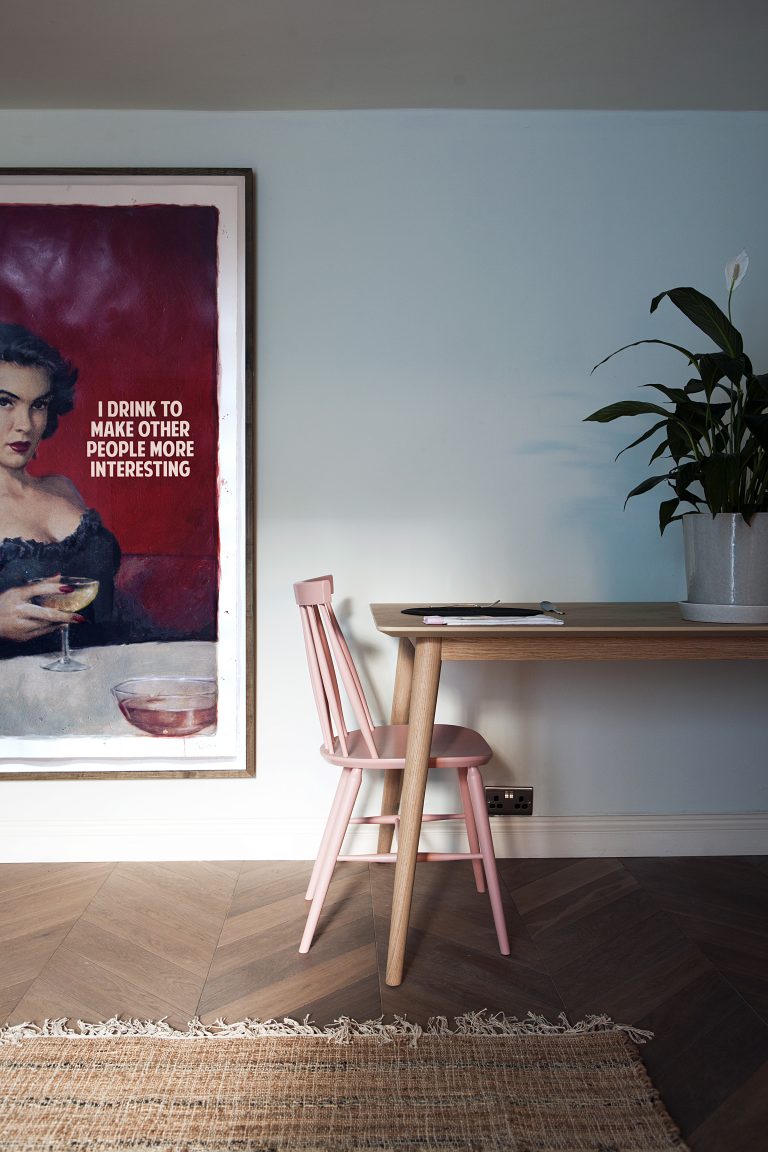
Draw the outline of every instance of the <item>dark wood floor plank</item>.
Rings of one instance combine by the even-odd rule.
[[[195,1015],[195,1008],[185,1004],[169,1003],[143,983],[139,986],[129,983],[123,977],[73,949],[69,949],[65,942],[57,951],[55,958],[32,984],[14,1011],[13,1020],[42,1021],[46,1019],[64,1017],[94,1021],[108,1019],[114,1015],[143,1019],[167,1018],[174,1027],[183,1027]]]
[[[304,898],[311,867],[307,862],[133,863],[114,865],[0,865],[0,1021],[39,1020],[56,1015],[95,1021],[115,1014],[166,1019],[179,1028],[198,1013],[204,1020],[289,1017],[327,1024],[343,1016],[364,1019],[402,1015],[415,1022],[482,1009],[522,1018],[530,1011],[554,1020],[563,1011],[572,1021],[597,1012],[656,1034],[641,1052],[661,1096],[694,1152],[765,1152],[768,1121],[768,859],[754,856],[733,858],[504,860],[499,862],[512,954],[500,956],[487,897],[477,893],[467,864],[420,865],[417,870],[403,984],[391,989],[383,982],[394,870],[391,866],[343,865],[335,873],[312,949],[305,957],[297,953],[308,907]]]
[[[312,867],[306,864],[264,862],[254,867],[244,867],[239,877],[200,1002],[200,1014],[206,1021],[218,1018],[310,1016],[318,1023],[326,1024],[340,1015],[353,1015],[346,996],[351,985],[354,989],[355,1010],[364,1009],[367,1017],[381,1013],[368,866],[354,864],[337,869],[327,895],[312,948],[307,955],[299,955],[298,948],[308,910],[305,894]]]
[[[624,869],[617,859],[587,859],[570,862],[567,866],[546,874],[522,886],[515,886],[513,892],[515,905],[523,915],[537,908],[550,903],[556,898],[578,893],[588,884],[601,878],[618,876],[623,882],[624,878]]]
[[[117,935],[121,933],[166,959],[198,972],[207,972],[220,935],[222,922],[226,909],[226,903],[217,901],[213,907],[201,899],[197,907],[177,902],[173,892],[164,888],[157,870],[148,871],[143,877],[133,865],[127,868],[117,867],[84,913],[87,919]]]
[[[768,1025],[768,938],[749,933],[730,931],[728,941],[722,939],[716,942],[702,941],[699,945],[702,951],[764,1022]]]
[[[642,882],[644,887],[665,909],[689,920],[691,937],[698,938],[697,932],[702,926],[711,925],[710,931],[737,929],[763,935],[768,939],[768,877],[752,864],[740,858],[713,859],[706,857],[683,857],[662,860],[637,858],[624,861],[625,867]]]
[[[580,1015],[603,1011],[624,1022],[644,1017],[673,993],[684,995],[690,980],[712,970],[712,966],[698,949],[683,937],[673,919],[660,912],[637,923],[622,927],[621,932],[594,945],[575,966],[563,965],[559,949],[545,950],[541,934],[536,940],[544,952],[545,962],[557,966],[556,983],[569,1011]]]
[[[184,1005],[189,1014],[194,1014],[205,980],[206,972],[192,973],[186,968],[154,953],[137,942],[104,930],[83,918],[71,930],[66,941],[67,949],[78,954],[85,960],[93,959],[100,967],[109,969],[111,975],[139,989],[145,988],[168,1004]]]
[[[529,1011],[556,1018],[563,1006],[550,977],[539,965],[539,954],[510,898],[504,902],[512,954],[508,957],[500,955],[488,895],[477,893],[470,865],[457,862],[441,865],[425,864],[417,868],[406,952],[405,982],[395,989],[382,984],[382,1007],[385,1014],[403,1014],[422,1022],[435,1015],[452,1016],[481,1009],[523,1016]],[[371,874],[380,970],[385,971],[393,882],[393,868],[378,868]]]
[[[0,864],[0,903],[6,899],[20,896],[60,891],[64,889],[69,890],[78,885],[84,888],[99,884],[108,875],[115,865],[109,862],[48,862],[46,863],[30,863]]]
[[[319,1024],[327,1024],[329,1020],[317,1018],[316,1003],[321,1000],[328,1001],[333,994],[334,1002],[333,1016],[346,1013],[345,996],[349,984],[369,980],[372,988],[378,986],[375,949],[371,943],[355,948],[346,948],[343,954],[343,964],[338,953],[329,955],[319,950],[311,959],[302,956],[297,962],[292,952],[280,951],[267,961],[245,966],[238,970],[237,981],[219,982],[214,977],[206,987],[200,1005],[199,1013],[204,1021],[226,1018],[231,1021],[247,1018],[271,1018],[296,1017],[309,1011]]]
[[[739,996],[714,968],[695,977],[687,984],[683,995],[673,993],[642,1018],[642,1026],[654,1033],[654,1037],[643,1049],[643,1056],[650,1071],[664,1079],[681,1063],[681,1052],[687,1052],[688,1056],[682,1063],[687,1068],[703,1039],[711,1030],[721,1026],[727,1030],[729,1020],[743,1005]]]
[[[310,878],[312,867],[310,863],[303,861],[253,861],[243,863],[234,892],[230,909],[230,915],[236,914],[243,908],[267,907],[277,899],[291,895],[299,895],[303,898]]]
[[[0,1020],[10,1015],[20,1003],[33,982],[42,972],[73,926],[113,871],[114,865],[110,863],[83,864],[64,863],[60,864],[17,864],[0,866]]]
[[[13,1020],[19,1023],[19,1016],[16,1009],[33,981],[29,977],[15,983],[6,983],[0,990],[0,1023],[7,1020]]]
[[[499,874],[505,881],[508,887],[513,891],[518,888],[567,868],[577,862],[574,858],[540,858],[518,858],[498,859],[497,864]]]
[[[297,1003],[285,1014],[302,1022],[305,1018],[314,1023],[328,1025],[344,1017],[363,1022],[378,1019],[382,1016],[380,989],[378,973],[365,966],[362,977],[356,980],[350,975],[350,982],[342,987],[330,987],[313,995],[306,988],[306,999],[301,1003]]]
[[[554,975],[562,968],[573,969],[578,962],[587,960],[593,952],[602,950],[624,934],[639,927],[658,912],[658,907],[630,874],[620,868],[600,873],[583,873],[583,883],[579,886],[569,886],[566,890],[550,889],[545,900],[531,900],[532,893],[528,887],[513,892],[513,900],[518,907],[522,904],[522,919],[532,938],[546,954],[548,968]]]
[[[689,1046],[678,1050],[675,1060],[666,1064],[656,1075],[662,1082],[665,1102],[678,1124],[690,1132],[697,1127],[761,1068],[768,1060],[768,1029],[745,1004],[736,998],[732,1010],[699,1034]],[[653,1074],[653,1051],[649,1055],[649,1068]]]
[[[65,931],[82,913],[114,869],[113,864],[60,864],[62,865],[31,866],[28,874],[23,871],[27,866],[21,865],[13,866],[13,883],[6,878],[0,888],[0,942],[24,937],[31,933],[39,936],[43,931],[54,933]],[[8,866],[1,865],[0,874]]]
[[[731,1095],[726,1099],[695,1129],[687,1134],[687,1140],[693,1152],[764,1152],[766,1145],[766,1133],[768,1122],[768,1063],[765,1063]]]
[[[677,858],[664,861],[640,859],[626,861],[627,869],[639,879],[658,904],[674,916],[682,931],[714,965],[764,1021],[768,1023],[768,873],[762,870],[763,858]]]

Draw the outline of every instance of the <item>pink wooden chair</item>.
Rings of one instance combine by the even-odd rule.
[[[321,753],[328,762],[341,767],[341,775],[306,894],[311,903],[299,952],[309,951],[336,862],[350,860],[395,863],[396,853],[341,855],[342,846],[349,824],[398,824],[399,816],[352,816],[365,769],[403,770],[404,765],[408,725],[374,725],[359,677],[332,606],[333,580],[329,575],[294,584],[294,592],[300,611],[313,691],[319,715],[323,739]],[[418,852],[418,861],[471,860],[478,892],[484,892],[487,885],[500,951],[507,956],[510,951],[480,766],[488,762],[493,752],[479,733],[465,727],[435,724],[429,769],[454,769],[457,773],[463,811],[458,813],[424,814],[423,821],[464,820],[470,851],[457,853]],[[342,683],[357,727],[348,730],[342,708],[337,673]]]

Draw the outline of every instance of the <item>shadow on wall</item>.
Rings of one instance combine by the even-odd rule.
[[[538,678],[538,665],[533,662],[479,662],[467,665],[448,663],[442,669],[438,709],[444,711],[446,722],[463,724],[480,731],[493,748],[493,761],[482,771],[487,783],[493,776],[498,783],[529,784],[530,765],[534,762],[534,739],[531,720]]]

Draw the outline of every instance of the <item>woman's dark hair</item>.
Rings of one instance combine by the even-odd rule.
[[[47,409],[48,419],[42,438],[49,438],[57,429],[59,416],[69,412],[74,406],[74,390],[79,371],[62,356],[60,352],[41,338],[20,325],[0,323],[0,362],[25,367],[38,367],[47,372],[50,381],[51,401]]]

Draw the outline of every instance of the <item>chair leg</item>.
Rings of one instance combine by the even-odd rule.
[[[480,850],[472,803],[467,784],[467,767],[457,768],[458,778],[470,852],[477,854]],[[477,891],[481,894],[485,892],[486,888],[482,864],[480,860],[474,859],[472,863]]]
[[[503,955],[510,955],[510,949],[503,907],[488,813],[485,804],[485,798],[482,778],[477,768],[473,766],[468,769],[468,786],[474,812],[475,820],[483,861],[489,896],[500,950]]]
[[[319,871],[327,852],[328,841],[333,833],[335,817],[348,783],[348,774],[346,769],[342,769],[333,802],[329,813],[308,886],[304,900],[311,901],[314,895]]]
[[[332,813],[330,832],[324,844],[324,854],[315,878],[314,892],[299,950],[300,953],[307,953],[311,945],[327,892],[360,787],[362,778],[362,769],[344,769],[343,777],[344,787],[340,795],[338,805]]]

